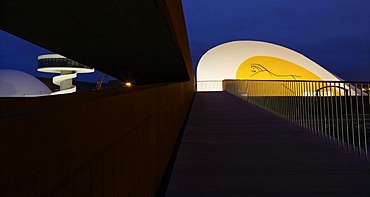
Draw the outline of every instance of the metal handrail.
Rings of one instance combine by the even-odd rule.
[[[370,99],[369,95],[370,82],[326,81],[305,81],[301,80],[281,81],[276,80],[272,81],[268,80],[223,80],[223,90],[227,91],[244,99],[247,101],[286,118],[295,123],[305,128],[310,132],[327,141],[362,157],[368,161],[369,146],[368,148],[370,125]]]

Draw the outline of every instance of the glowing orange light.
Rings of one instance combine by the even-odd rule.
[[[125,85],[125,87],[132,87],[132,86],[131,82],[126,82]]]

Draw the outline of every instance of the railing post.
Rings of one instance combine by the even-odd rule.
[[[326,92],[324,95],[325,100],[324,105],[324,113],[323,111],[325,120],[324,122],[325,124],[325,132],[327,140],[330,144],[331,140],[330,135],[330,122],[328,114],[329,112],[329,104],[328,100],[329,102],[328,94],[329,96],[328,89],[327,87],[325,88]],[[325,86],[328,86],[326,82]]]
[[[369,159],[367,157],[368,152],[367,154],[367,138],[366,119],[365,108],[364,104],[365,106],[364,97],[364,92],[363,92],[364,90],[363,83],[361,83],[361,97],[362,113],[363,130],[364,137],[363,135],[364,139],[364,152],[365,156],[364,154],[365,160]]]
[[[308,92],[309,91],[308,95],[310,106],[310,120],[311,124],[310,122],[311,132],[315,134],[316,134],[315,125],[315,115],[314,117],[315,112],[315,108],[313,96],[312,94],[313,90],[313,82],[309,82],[309,88]]]
[[[320,126],[320,114],[319,110],[320,102],[320,98],[317,92],[315,91],[318,89],[317,82],[314,82],[314,87],[313,91],[314,89],[313,95],[314,93],[313,97],[315,101],[315,126],[316,132],[319,138],[322,138]]]
[[[350,91],[350,105],[351,121],[351,125],[352,141],[352,149],[354,155],[355,153],[355,142],[354,127],[354,117],[353,106],[352,91]],[[355,92],[357,91],[355,87]]]
[[[340,93],[339,97],[340,113],[341,130],[341,137],[342,145],[342,149],[344,149],[344,131],[343,116],[343,107],[342,98],[343,96],[341,92],[338,93]],[[342,87],[342,85],[345,83],[340,82],[339,85],[339,87],[343,88],[344,91],[343,92],[345,95],[345,86]]]
[[[347,138],[346,137],[347,147],[347,151],[349,151],[350,138],[349,133],[349,121],[348,117],[349,119],[348,114],[348,97],[350,94],[351,90],[349,90],[349,95],[348,92],[345,96],[345,101],[344,99],[345,105],[344,103],[345,107],[345,114],[346,130],[346,136]],[[345,86],[347,86],[345,82],[344,85]],[[348,87],[350,87],[349,85]]]
[[[333,89],[335,90],[334,96],[335,112],[335,121],[336,119],[335,123],[336,127],[335,126],[336,130],[336,145],[339,146],[340,135],[339,130],[339,123],[338,106],[338,95],[337,95],[338,93],[337,88]],[[335,81],[335,85],[333,86],[338,87],[339,87]],[[340,89],[339,90],[340,92]]]
[[[330,105],[330,112],[329,112],[331,116],[330,115],[331,129],[331,137],[333,145],[337,140],[335,136],[335,126],[334,109],[334,96],[332,95],[330,95],[329,99]],[[330,89],[331,91],[329,92],[335,92],[335,87],[333,91],[333,87],[332,89],[333,86],[331,82],[330,83]],[[335,94],[333,93],[332,93],[331,94]]]
[[[358,93],[358,85],[359,84],[355,83],[355,87],[356,89],[355,93],[356,97],[355,95],[356,107],[356,112],[357,128],[357,134],[358,136],[357,135],[358,143],[358,153],[360,158],[361,156],[361,138],[360,123],[359,110]],[[361,91],[362,93],[362,90]]]
[[[323,122],[324,122],[323,115],[323,97],[320,92],[319,90],[317,91],[319,103],[319,107],[318,110],[319,108],[318,114],[319,112],[319,120],[320,118],[319,126],[322,139],[325,139],[324,131],[324,127]],[[317,82],[319,83],[318,88],[318,89],[321,88],[322,84],[322,82]]]

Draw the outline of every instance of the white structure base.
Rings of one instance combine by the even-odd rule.
[[[223,91],[222,82],[222,80],[215,80],[211,81],[197,81],[197,91]]]

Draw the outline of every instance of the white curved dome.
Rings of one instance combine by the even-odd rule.
[[[29,74],[21,71],[16,70],[4,69],[0,69],[0,97],[28,97],[35,96],[50,95],[51,91],[46,85],[36,78]]]
[[[233,41],[218,45],[205,53],[201,58],[198,64],[197,71],[197,81],[216,80],[235,79],[237,69],[241,64],[243,62],[247,59],[254,56],[270,56],[280,58],[296,64],[310,71],[323,80],[328,80],[339,81],[340,79],[319,65],[303,55],[297,52],[282,46],[270,43],[258,41],[241,40],[243,41]]]
[[[299,68],[307,73],[313,73],[308,77],[299,79],[304,80],[315,80],[336,81],[340,81],[341,79],[331,73],[313,61],[301,54],[285,47],[270,43],[259,41],[241,40],[243,41],[234,41],[225,43],[217,46],[207,51],[201,58],[197,67],[197,91],[222,91],[222,80],[227,79],[237,79],[237,72],[243,63],[253,58],[260,57],[276,58],[298,65],[294,68]],[[289,70],[292,68],[287,64],[280,67],[276,68],[279,72]],[[268,77],[263,80],[275,80],[267,75]],[[248,79],[244,77],[238,79]]]

